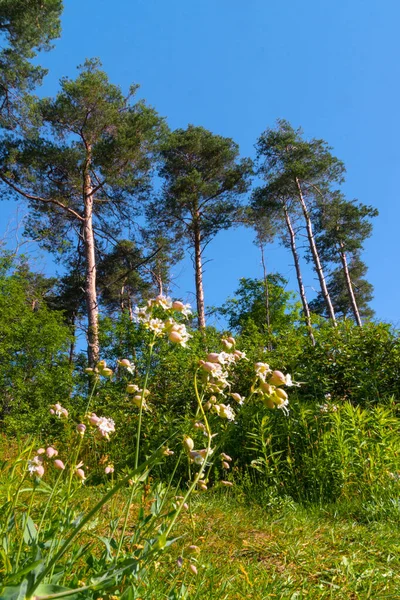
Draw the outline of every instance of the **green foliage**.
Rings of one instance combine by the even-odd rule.
[[[0,52],[0,123],[4,128],[13,129],[18,125],[26,127],[22,117],[26,117],[30,108],[31,100],[24,95],[41,83],[43,76],[47,73],[44,69],[30,62],[36,55],[37,51],[50,49],[52,40],[60,35],[60,17],[62,10],[62,0],[0,0],[0,35],[2,39],[2,48]]]
[[[72,340],[68,329],[63,323],[62,314],[50,311],[43,300],[40,282],[32,285],[33,275],[22,268],[13,272],[9,262],[6,258],[2,263],[0,273],[0,417],[11,431],[22,433],[37,431],[45,427],[48,420],[48,410],[49,398],[54,402],[61,401],[70,394],[72,387],[71,367],[66,354],[68,347]]]
[[[235,296],[228,301],[217,311],[226,318],[230,329],[239,332],[244,332],[254,324],[258,332],[270,334],[277,337],[294,326],[299,320],[299,304],[294,302],[294,293],[286,290],[287,281],[280,274],[271,274],[267,276],[269,301],[269,312],[270,328],[268,333],[267,321],[265,283],[263,280],[244,278],[240,279],[239,286],[235,292]]]

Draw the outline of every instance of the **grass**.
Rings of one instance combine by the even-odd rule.
[[[360,522],[349,516],[345,517],[346,507],[342,505],[340,515],[335,507],[326,508],[290,506],[271,512],[255,506],[245,506],[236,499],[201,496],[195,509],[195,523],[197,535],[204,540],[200,556],[199,581],[190,586],[195,598],[214,598],[263,600],[267,598],[286,599],[320,598],[351,599],[369,599],[400,598],[400,541],[396,524],[386,521]],[[188,532],[191,524],[187,520],[185,524]]]

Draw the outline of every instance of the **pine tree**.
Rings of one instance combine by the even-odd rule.
[[[161,153],[163,164],[159,174],[165,179],[161,197],[153,204],[149,214],[150,221],[160,230],[173,237],[177,246],[181,243],[193,251],[198,322],[199,329],[205,328],[205,311],[203,281],[203,255],[206,247],[219,231],[228,229],[233,225],[237,217],[241,198],[248,188],[250,176],[252,172],[252,163],[250,159],[239,159],[239,147],[232,139],[215,135],[203,128],[190,125],[184,130],[180,129],[171,133]]]
[[[371,311],[366,308],[367,304],[372,297],[372,285],[363,279],[367,269],[359,256],[363,248],[363,243],[372,233],[371,218],[377,216],[378,211],[374,208],[355,201],[347,201],[342,193],[336,191],[331,194],[321,195],[315,207],[314,214],[316,241],[321,259],[326,263],[332,262],[341,265],[341,269],[334,271],[330,276],[332,288],[336,290],[335,295],[337,299],[334,305],[341,307],[340,311],[343,315],[348,312],[344,307],[346,294],[344,295],[339,291],[344,281],[347,294],[347,303],[357,324],[361,327],[362,323],[359,304],[362,308],[362,312],[369,316]]]
[[[305,141],[301,129],[296,130],[286,121],[280,120],[276,129],[267,129],[259,138],[256,146],[259,167],[258,174],[262,176],[266,183],[265,188],[266,195],[281,199],[290,217],[288,209],[297,205],[301,210],[304,219],[310,251],[330,319],[335,326],[336,322],[334,310],[326,283],[322,264],[315,241],[311,216],[316,196],[330,189],[332,184],[338,184],[343,180],[344,164],[332,155],[328,146],[325,141],[316,139]]]
[[[62,79],[60,92],[55,98],[38,101],[38,112],[41,116],[42,124],[38,136],[17,140],[11,137],[3,141],[0,151],[0,179],[4,184],[3,188],[18,198],[27,199],[30,209],[28,228],[46,248],[63,256],[76,252],[77,246],[84,256],[85,274],[85,294],[88,323],[88,358],[91,365],[99,359],[98,318],[98,302],[96,284],[97,240],[117,240],[121,233],[130,233],[129,228],[149,190],[149,175],[152,167],[156,145],[163,130],[163,123],[153,109],[146,106],[144,102],[131,102],[138,86],[132,86],[128,96],[124,96],[120,88],[110,83],[97,60],[86,61],[76,80]]]

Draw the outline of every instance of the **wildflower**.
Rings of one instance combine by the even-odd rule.
[[[47,451],[43,448],[39,448],[37,451],[37,455],[41,455],[45,453]]]
[[[107,363],[106,360],[102,360],[97,363],[97,368],[101,370],[102,369],[106,368],[107,367]]]
[[[54,467],[59,470],[64,470],[65,468],[64,462],[59,459],[55,459],[53,463]]]
[[[288,400],[288,396],[286,392],[282,389],[278,388],[276,388],[274,392],[274,395],[283,400]]]
[[[124,368],[131,374],[133,374],[134,370],[134,365],[127,359],[120,359],[118,362],[119,366],[123,367]]]
[[[104,376],[105,377],[112,377],[113,373],[112,369],[108,368],[105,368],[100,371],[100,375]]]
[[[198,487],[203,491],[206,491],[207,489],[207,485],[205,481],[206,480],[199,480],[197,483]]]
[[[196,566],[192,564],[191,565],[190,563],[189,568],[194,575],[197,575],[198,573]]]
[[[55,404],[50,406],[50,413],[60,418],[63,417],[67,418],[68,416],[68,411],[59,404]]]
[[[233,354],[236,360],[248,360],[246,356],[245,352],[239,351],[240,350],[235,350]]]
[[[228,455],[224,453],[221,453],[220,456],[221,460],[227,461],[230,462],[232,461],[232,458]]]
[[[235,414],[233,410],[229,405],[221,404],[219,406],[219,410],[218,414],[223,418],[227,419],[228,421],[232,421],[234,420],[236,415]]]
[[[230,469],[230,466],[228,462],[227,461],[223,461],[222,463],[222,467],[227,470]]]
[[[168,447],[163,450],[163,455],[165,456],[169,456],[174,455],[174,451],[170,450]]]
[[[35,456],[33,459],[28,461],[28,472],[29,472],[31,476],[35,475],[40,478],[43,477],[44,473],[44,467],[42,463],[42,458],[38,457],[40,456]]]
[[[76,470],[75,468],[75,473],[79,479],[81,479],[83,481],[87,480],[85,474],[83,470],[84,469],[78,468]]]
[[[105,417],[100,417],[99,420],[96,425],[99,431],[102,436],[109,440],[109,434],[115,432],[115,424],[113,420]]]
[[[110,474],[114,472],[114,467],[113,465],[110,465],[106,466],[105,470],[105,474]]]
[[[229,481],[223,480],[221,480],[221,484],[228,487],[232,487],[233,485],[233,483]]]
[[[194,442],[192,438],[186,435],[185,434],[183,441],[183,445],[185,449],[185,450],[189,452],[193,450],[194,446]]]
[[[245,398],[241,396],[237,393],[231,393],[230,396],[240,405],[242,405],[244,402]]]
[[[201,465],[203,464],[205,459],[200,452],[192,450],[189,452],[189,456],[191,460],[191,462],[193,462],[197,465]]]
[[[169,341],[173,343],[181,344],[183,340],[181,334],[176,331],[171,331],[168,336]]]
[[[94,426],[97,426],[100,420],[100,419],[95,413],[91,413],[91,414],[88,418],[90,424]]]
[[[205,425],[203,423],[199,422],[195,422],[194,425],[194,426],[196,429],[200,429],[204,431],[205,429]]]
[[[179,556],[181,557],[178,557],[177,561],[177,565],[180,569],[182,567],[183,563],[183,557]]]
[[[46,450],[46,455],[48,458],[52,458],[58,455],[58,451],[52,447],[48,447]]]
[[[234,338],[230,336],[230,337],[221,339],[221,342],[225,349],[229,351],[230,350],[235,346],[235,342],[236,343]]]
[[[153,302],[152,303],[161,307],[165,310],[172,308],[173,304],[171,298],[164,296],[160,294],[154,299],[149,302]]]
[[[262,399],[265,406],[270,409],[274,409],[276,406],[274,402],[270,397],[264,396],[263,399]]]
[[[159,336],[163,334],[165,328],[165,324],[164,323],[161,319],[157,318],[152,318],[148,323],[148,327],[152,332],[153,330],[154,334]]]
[[[132,394],[136,393],[139,389],[138,385],[134,384],[128,384],[126,390],[126,391],[128,394]]]
[[[184,304],[180,301],[174,301],[172,304],[172,308],[186,317],[190,316],[192,313],[190,304]]]
[[[285,385],[286,383],[286,378],[281,371],[277,370],[273,371],[268,382],[272,385],[278,386]]]
[[[255,367],[256,375],[261,378],[264,382],[267,374],[268,375],[271,371],[270,366],[266,363],[259,362],[255,364]]]
[[[79,434],[83,436],[86,430],[86,426],[82,423],[76,426],[76,430]]]

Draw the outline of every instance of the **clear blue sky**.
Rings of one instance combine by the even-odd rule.
[[[59,78],[65,75],[76,77],[76,67],[87,57],[99,56],[112,81],[126,88],[132,81],[141,84],[140,94],[166,118],[171,128],[184,127],[189,123],[203,126],[218,134],[231,137],[239,143],[242,155],[254,156],[254,143],[261,132],[278,118],[286,118],[296,127],[301,126],[307,136],[326,139],[347,166],[346,194],[378,208],[381,215],[376,219],[373,237],[367,242],[364,258],[369,267],[369,278],[375,287],[373,306],[379,318],[399,325],[400,321],[399,299],[400,215],[399,189],[400,163],[400,97],[398,24],[400,20],[400,3],[396,0],[302,0],[115,0],[67,0],[62,22],[62,36],[51,53],[40,57],[40,63],[51,69],[42,92],[48,95],[56,93]],[[221,234],[209,247],[205,276],[206,303],[219,306],[235,290],[239,278],[261,276],[260,258],[249,231],[236,230]],[[289,288],[296,289],[291,257],[284,249],[274,245],[267,250],[268,269],[282,272],[290,280]],[[175,269],[176,285],[173,294],[193,302],[193,277],[189,260]],[[318,284],[310,268],[305,268],[305,280],[309,297]],[[3,204],[0,230],[1,234],[16,206]]]

